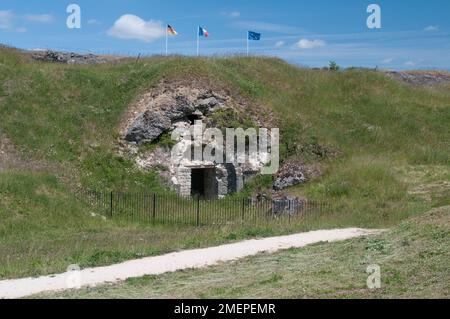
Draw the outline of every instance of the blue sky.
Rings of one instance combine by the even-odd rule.
[[[179,36],[169,38],[169,53],[194,55],[196,51],[196,31],[199,24],[210,32],[210,38],[201,40],[201,54],[206,55],[245,53],[246,32],[250,30],[262,33],[262,41],[251,43],[251,53],[256,54],[278,56],[293,63],[314,67],[327,65],[331,59],[343,66],[359,66],[398,69],[420,69],[427,68],[450,69],[450,0],[409,1],[393,0],[341,0],[290,1],[252,0],[199,0],[195,1],[175,0],[170,1],[118,0],[80,0],[68,1],[42,0],[38,1],[20,0],[0,0],[0,43],[27,49],[53,49],[84,52],[124,54],[163,54],[165,49],[164,27],[168,22],[178,31]],[[69,29],[66,25],[66,6],[76,2],[81,8],[81,29]],[[368,14],[365,9],[373,2],[381,6],[382,29],[369,29],[366,24]]]

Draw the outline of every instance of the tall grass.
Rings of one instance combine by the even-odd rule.
[[[45,172],[0,172],[0,259],[0,277],[6,277],[62,271],[69,264],[95,265],[187,247],[207,245],[229,240],[316,228],[341,226],[386,227],[435,205],[448,203],[449,196],[434,197],[429,201],[411,195],[412,180],[398,173],[400,168],[412,166],[449,168],[450,162],[450,86],[430,88],[415,87],[397,82],[380,73],[367,70],[346,70],[338,73],[299,68],[276,59],[254,57],[204,58],[170,57],[151,58],[115,64],[76,66],[31,62],[26,55],[10,49],[0,48],[0,135],[6,135],[24,157],[47,164]],[[147,226],[126,222],[121,223],[92,217],[90,209],[74,199],[73,190],[79,187],[129,192],[147,192],[164,193],[165,189],[154,172],[142,172],[125,156],[117,155],[118,126],[126,109],[139,95],[157,86],[161,80],[185,83],[196,81],[209,87],[222,89],[247,102],[248,113],[274,114],[282,133],[281,147],[283,158],[298,157],[309,163],[319,163],[325,175],[288,191],[293,194],[320,200],[332,200],[338,204],[334,212],[310,222],[287,226],[224,228],[212,230]],[[320,158],[315,151],[317,144],[336,156]],[[264,192],[272,180],[262,179],[254,182],[254,186]]]
[[[125,260],[185,249],[210,246],[251,237],[272,236],[333,226],[346,223],[339,217],[327,218],[328,211],[318,211],[314,214],[306,214],[300,218],[283,218],[266,222],[254,222],[249,209],[242,223],[223,223],[201,227],[142,222],[137,219],[117,219],[103,218],[102,211],[84,204],[61,182],[54,176],[44,173],[20,172],[0,172],[0,274],[0,279],[48,274],[62,272],[71,264],[77,264],[84,268],[120,262]],[[202,208],[202,221],[208,221],[207,206]],[[163,213],[173,213],[164,207]],[[233,217],[240,220],[241,215]]]

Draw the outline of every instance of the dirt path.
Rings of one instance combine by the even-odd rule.
[[[110,266],[84,269],[80,271],[68,272],[61,274],[36,278],[28,278],[0,281],[0,298],[18,298],[44,292],[62,290],[122,281],[128,278],[141,277],[147,275],[157,275],[184,269],[206,267],[222,262],[231,261],[264,252],[274,252],[285,249],[303,247],[314,243],[339,241],[361,236],[379,233],[381,231],[358,229],[323,230],[286,236],[244,241],[236,243],[202,249],[190,250],[172,253],[160,256],[152,257],[129,261]]]

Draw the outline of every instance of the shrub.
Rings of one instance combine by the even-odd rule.
[[[332,71],[338,71],[340,70],[340,66],[334,61],[330,61],[329,64],[329,69]]]

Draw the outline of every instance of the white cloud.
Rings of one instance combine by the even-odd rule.
[[[322,47],[326,46],[326,42],[322,40],[316,39],[312,40],[306,39],[301,39],[296,43],[296,47],[300,48],[301,49],[310,49]]]
[[[121,39],[133,39],[142,41],[147,42],[151,42],[157,39],[165,36],[165,29],[161,21],[157,21],[153,20],[146,21],[137,16],[130,14],[125,14],[120,17],[108,31],[108,35]]]
[[[424,31],[429,32],[439,31],[439,27],[437,26],[430,25],[431,26],[427,26],[425,29],[424,27]]]
[[[0,10],[0,29],[9,29],[11,26],[12,19],[15,17],[11,11]]]
[[[279,48],[285,45],[285,42],[283,41],[278,41],[275,43],[275,47],[278,48]]]
[[[26,32],[27,30],[24,26],[18,27],[14,26],[21,22],[25,21],[35,23],[51,23],[54,19],[52,15],[48,14],[36,14],[18,15],[14,14],[11,10],[0,10],[0,29],[9,30],[19,32]]]
[[[408,61],[404,63],[405,66],[409,66],[412,67],[417,65],[417,63],[413,61]]]
[[[222,16],[223,15],[230,18],[237,18],[241,16],[241,13],[238,11],[233,11],[231,12],[222,12]]]
[[[49,23],[53,22],[54,19],[52,15],[50,14],[29,14],[24,16],[24,19],[31,22],[42,23]]]
[[[380,62],[383,64],[389,64],[393,62],[395,60],[392,58],[387,58],[383,60]]]

